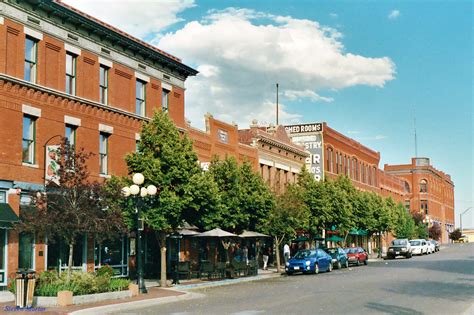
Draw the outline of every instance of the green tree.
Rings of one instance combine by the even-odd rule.
[[[339,232],[347,238],[347,236],[350,230],[355,227],[355,222],[353,212],[353,205],[351,198],[354,194],[354,188],[348,178],[344,176],[339,176],[335,181],[330,180],[325,183],[328,192],[330,203],[330,212],[326,224],[326,228],[336,227]]]
[[[277,271],[280,272],[280,246],[284,240],[295,236],[298,229],[307,229],[311,214],[308,207],[303,199],[303,192],[299,186],[295,184],[290,184],[284,193],[276,197],[276,203],[269,213],[269,220],[266,226],[262,227],[262,231],[270,235],[274,238],[274,243],[277,249],[276,254]]]
[[[219,189],[212,176],[209,172],[204,172],[202,173],[198,173],[192,176],[188,185],[185,190],[185,198],[189,200],[189,204],[185,211],[184,216],[187,222],[195,225],[204,230],[209,230],[223,226],[224,222],[223,212],[224,210]]]
[[[327,182],[322,181],[318,182],[314,180],[314,177],[307,170],[304,166],[298,176],[297,184],[293,189],[300,189],[305,204],[308,208],[311,214],[309,218],[308,230],[313,235],[320,235],[322,230],[327,226],[327,222],[330,221],[332,208],[331,205],[329,192],[327,188]]]
[[[185,209],[189,209],[191,200],[190,188],[190,178],[201,172],[197,161],[197,157],[192,147],[192,143],[187,136],[180,133],[167,114],[156,110],[151,120],[143,125],[137,152],[130,153],[125,159],[128,167],[129,174],[141,172],[145,177],[145,185],[152,184],[159,188],[156,196],[150,200],[148,207],[143,212],[144,223],[156,231],[161,249],[161,285],[166,287],[166,234],[176,229],[183,222]]]
[[[248,225],[249,219],[249,215],[242,208],[241,197],[242,193],[241,176],[238,164],[234,157],[228,157],[224,160],[220,160],[216,156],[212,161],[209,168],[209,173],[212,177],[218,188],[220,193],[223,207],[221,213],[222,219],[221,224],[221,228],[233,231],[236,231]]]
[[[462,233],[460,229],[458,228],[454,230],[454,231],[449,234],[449,236],[451,240],[456,241],[458,240],[462,237]]]
[[[405,238],[412,239],[416,234],[416,226],[412,216],[405,208],[400,202],[395,208],[396,225],[394,229],[395,235],[398,238]]]
[[[268,214],[274,207],[275,200],[270,188],[266,185],[261,176],[252,169],[252,165],[248,162],[244,162],[240,167],[240,203],[241,211],[248,217],[248,221],[244,228],[253,231],[262,231],[268,222]]]

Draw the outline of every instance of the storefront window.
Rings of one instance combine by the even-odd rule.
[[[20,269],[34,269],[34,235],[27,233],[20,233],[19,238],[19,258],[18,265]]]
[[[69,253],[69,246],[65,240],[54,240],[48,242],[48,269],[54,269],[59,271],[63,271],[67,269],[68,265]],[[86,250],[84,236],[81,236],[76,239],[73,249],[73,270],[85,270],[85,257]]]
[[[95,245],[94,257],[95,263],[95,268],[97,269],[104,265],[109,265],[114,271],[115,276],[128,276],[128,238],[121,238],[123,239],[109,240],[105,240],[100,244],[96,242]]]

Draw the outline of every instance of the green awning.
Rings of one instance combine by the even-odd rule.
[[[304,236],[299,236],[299,237],[291,241],[294,243],[300,242],[304,242],[309,241],[309,238],[308,238]]]
[[[5,203],[0,203],[0,228],[3,229],[7,229],[12,228],[13,224],[14,223],[19,221],[19,218],[9,204]]]
[[[326,241],[339,242],[343,242],[344,240],[345,239],[335,235],[330,236],[332,237],[326,238]]]
[[[348,233],[351,235],[355,235],[366,236],[368,235],[368,231],[366,230],[359,230],[353,229]]]

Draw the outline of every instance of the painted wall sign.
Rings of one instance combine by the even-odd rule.
[[[286,131],[291,135],[294,134],[309,133],[322,132],[323,130],[323,123],[311,123],[309,124],[303,124],[289,125],[285,126]]]
[[[291,139],[294,143],[302,146],[311,154],[306,160],[307,169],[314,175],[315,180],[319,181],[324,179],[324,159],[323,128],[323,123],[312,123],[310,124],[306,124],[290,125],[285,127],[286,131],[288,132]]]

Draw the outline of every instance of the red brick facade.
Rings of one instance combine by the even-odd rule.
[[[206,132],[204,131],[190,127],[188,127],[188,132],[189,136],[193,141],[193,147],[203,168],[206,168],[211,160],[216,156],[220,159],[224,159],[228,156],[234,156],[240,164],[245,161],[250,162],[255,170],[257,170],[258,164],[258,154],[255,148],[243,143],[239,143],[238,127],[215,119],[209,113],[205,117]]]
[[[406,186],[408,192],[405,197],[405,204],[413,212],[422,212],[430,225],[436,223],[440,224],[442,232],[442,237],[441,241],[444,243],[448,242],[449,232],[454,230],[454,225],[455,221],[454,214],[454,184],[450,176],[432,166],[428,158],[412,158],[411,164],[397,165],[385,165],[384,170],[388,173],[401,179]]]
[[[44,165],[45,145],[57,144],[60,136],[65,136],[66,124],[75,127],[75,141],[77,146],[96,154],[87,162],[93,180],[101,180],[112,175],[127,175],[127,169],[123,158],[128,153],[134,151],[142,123],[148,120],[155,110],[162,110],[163,90],[169,91],[167,113],[179,128],[185,131],[184,104],[184,82],[187,76],[196,75],[196,71],[182,64],[180,60],[92,18],[82,14],[78,16],[61,3],[54,2],[36,11],[28,10],[28,1],[17,4],[1,4],[6,17],[0,17],[0,139],[0,192],[6,192],[6,201],[18,215],[20,210],[20,189],[23,195],[43,188],[45,174]],[[17,271],[19,262],[19,233],[9,230],[7,234],[8,245],[5,251],[8,259],[0,269],[4,276],[0,281],[0,286],[6,284],[5,278]],[[34,121],[34,133],[33,160],[25,163],[22,156],[23,120],[26,115]],[[37,237],[34,241],[33,268],[39,271],[46,269],[47,247],[44,240]],[[73,54],[75,58],[74,73],[75,78],[74,93],[66,93],[66,53]],[[28,81],[25,72],[26,59],[25,52],[27,38],[35,42],[34,53],[34,75]],[[99,169],[99,136],[101,132],[108,136],[106,173],[102,175]],[[144,93],[145,108],[144,113],[136,113],[136,82],[138,78],[145,84]],[[94,240],[90,237],[86,240],[88,244],[83,263],[87,270],[94,270]],[[102,36],[85,36],[84,28],[87,24],[71,25],[74,19],[85,19],[90,23],[97,23],[97,32],[101,31]],[[107,69],[107,101],[100,102],[100,66]],[[122,39],[121,47],[107,40],[106,36]],[[68,17],[67,23],[59,24],[52,20],[59,16]],[[57,12],[50,16],[40,10],[50,10]],[[127,47],[126,41],[135,43]],[[143,55],[148,57],[140,61]]]

